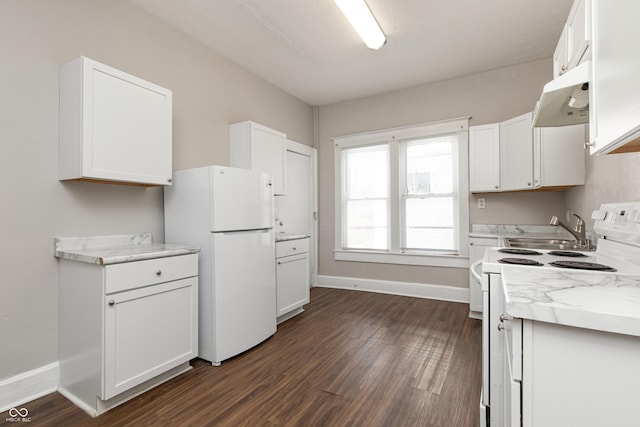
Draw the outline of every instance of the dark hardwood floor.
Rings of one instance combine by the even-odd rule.
[[[354,291],[313,288],[310,302],[304,313],[280,325],[274,336],[254,349],[214,367],[199,359],[192,361],[193,369],[94,419],[56,392],[24,405],[29,411],[32,426],[365,426],[478,426],[481,379],[481,321],[468,319],[468,305],[430,300]],[[0,425],[17,425],[4,422],[8,414],[2,413]]]

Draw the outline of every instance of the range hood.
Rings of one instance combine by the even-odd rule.
[[[589,93],[588,89],[591,61],[586,61],[555,79],[545,85],[540,99],[535,107],[533,122],[533,127],[554,127],[588,123],[589,119]]]

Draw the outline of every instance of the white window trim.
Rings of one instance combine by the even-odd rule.
[[[469,116],[455,119],[376,131],[342,136],[333,138],[334,148],[334,170],[335,174],[334,197],[335,214],[334,231],[334,259],[341,261],[369,262],[395,264],[465,268],[468,267],[468,235],[467,230],[469,221],[468,136]],[[341,244],[342,238],[342,177],[343,173],[341,157],[342,149],[391,142],[395,144],[403,140],[434,136],[452,133],[458,133],[458,138],[457,169],[454,173],[454,179],[458,179],[459,212],[456,218],[458,234],[458,252],[449,254],[438,252],[397,252],[343,249]],[[398,185],[397,173],[391,172],[390,185]],[[397,159],[389,159],[393,169],[397,167]],[[398,209],[390,209],[390,214],[397,215]]]

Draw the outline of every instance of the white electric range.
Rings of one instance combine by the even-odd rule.
[[[497,286],[502,286],[501,275],[505,266],[518,266],[519,275],[523,277],[527,276],[546,277],[544,273],[549,273],[549,277],[558,277],[557,272],[562,271],[562,276],[569,280],[573,276],[587,274],[596,285],[600,281],[609,281],[614,276],[640,276],[640,202],[604,204],[591,217],[595,220],[594,227],[598,239],[596,251],[591,252],[569,251],[532,250],[516,248],[494,248],[486,250],[482,265],[483,315],[483,385],[481,406],[481,425],[502,426],[506,425],[503,410],[499,405],[504,400],[503,391],[504,342],[493,325],[499,324],[503,308],[500,301],[491,298],[492,290]]]

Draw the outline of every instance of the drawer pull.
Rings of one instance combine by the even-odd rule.
[[[294,251],[298,249],[295,247],[293,247],[292,250],[294,250]]]
[[[108,302],[109,306],[113,306],[115,305],[115,301],[113,300],[109,300]]]
[[[156,276],[161,276],[162,272],[161,270],[157,270],[156,272]]]

